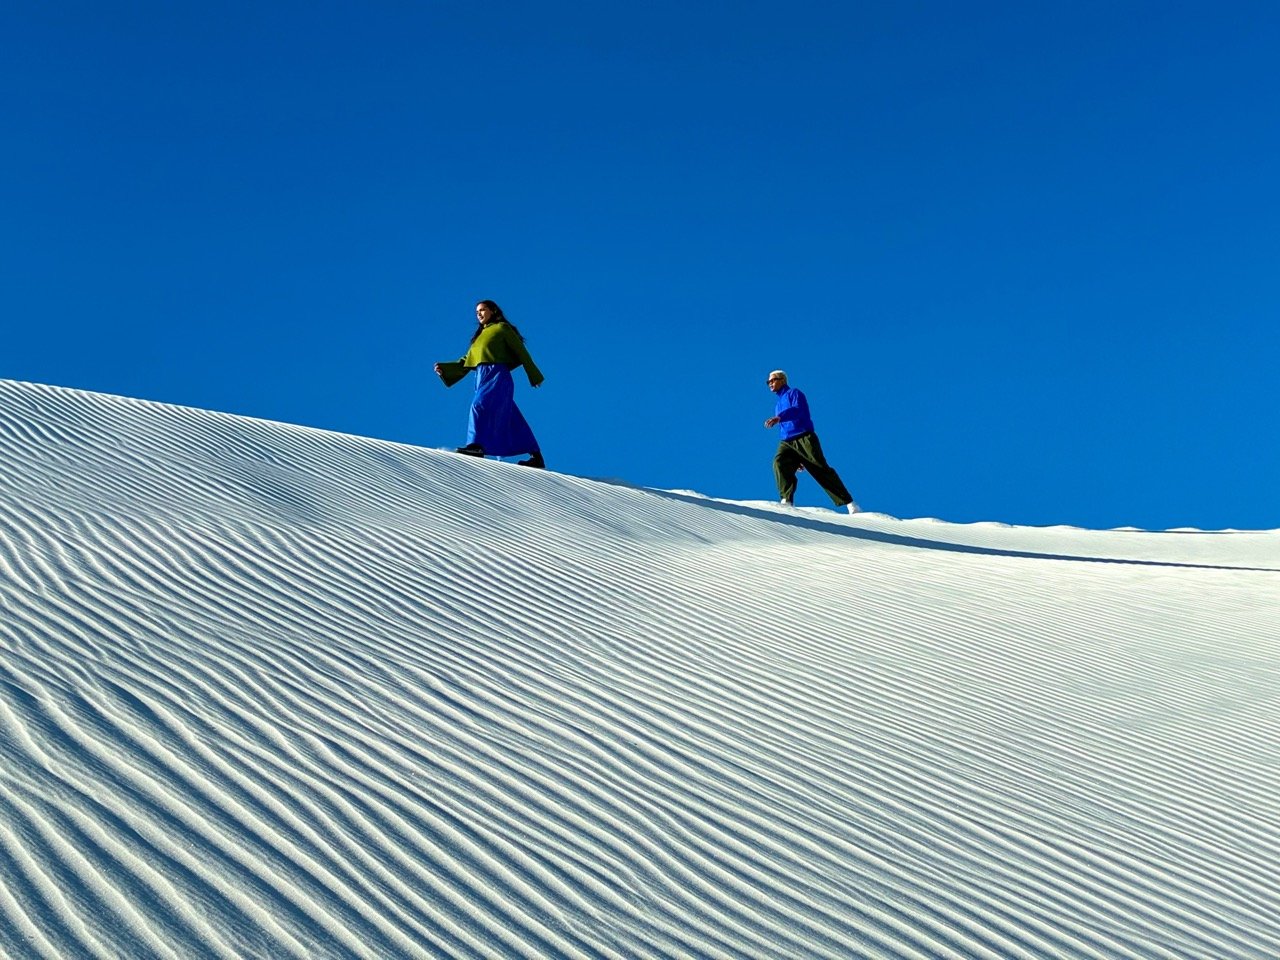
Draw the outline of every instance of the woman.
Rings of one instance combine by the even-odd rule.
[[[476,390],[470,412],[466,445],[457,449],[459,453],[482,457],[488,455],[503,457],[529,453],[529,459],[519,461],[520,465],[541,468],[545,465],[539,446],[529,426],[514,401],[514,385],[511,370],[523,365],[532,387],[538,388],[544,379],[525,347],[523,338],[494,301],[484,300],[476,305],[477,327],[467,352],[458,362],[438,362],[433,367],[447,387],[457,383],[473,368],[476,372]]]

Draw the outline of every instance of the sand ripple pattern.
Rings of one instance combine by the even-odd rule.
[[[51,387],[0,381],[0,954],[15,958],[1154,958],[1276,958],[1280,942],[1280,534],[1252,534],[1206,549],[1192,532],[1144,542],[1122,532],[979,530],[983,551],[950,549],[944,527],[703,502],[323,431]]]

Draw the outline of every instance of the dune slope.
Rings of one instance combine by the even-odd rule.
[[[1280,956],[1280,533],[1044,530],[793,511],[599,482],[323,431],[58,388],[0,381],[0,955],[12,957],[1220,958]]]

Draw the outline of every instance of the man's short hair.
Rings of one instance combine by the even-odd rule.
[[[769,373],[769,379],[780,378],[785,382],[787,381],[787,375],[785,371],[781,370],[774,370]]]

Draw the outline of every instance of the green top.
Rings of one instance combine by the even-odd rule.
[[[463,379],[469,371],[482,363],[502,363],[512,368],[524,365],[531,386],[537,386],[543,382],[544,378],[532,359],[520,336],[509,323],[502,321],[487,323],[472,343],[465,356],[456,362],[440,362],[440,376],[446,386],[451,386]]]

